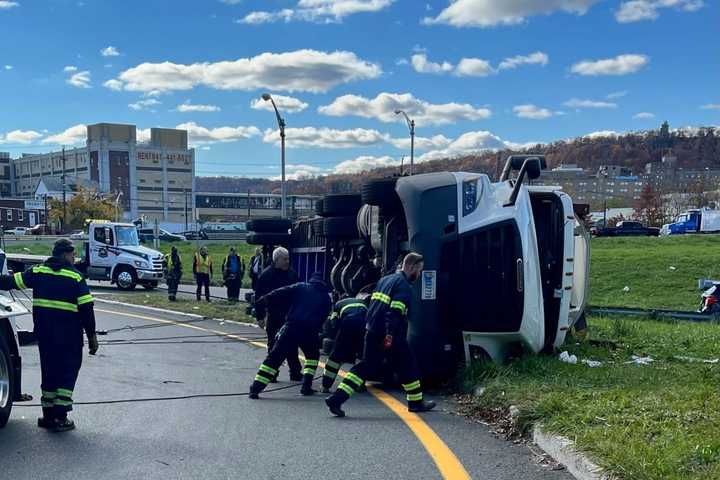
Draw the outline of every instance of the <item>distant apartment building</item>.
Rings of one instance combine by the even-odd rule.
[[[260,217],[281,217],[281,196],[277,194],[251,194],[229,193],[198,192],[195,196],[198,218],[201,222],[216,221],[234,222],[239,221],[245,221]],[[310,195],[287,195],[287,211],[290,218],[313,215],[315,211],[315,203],[321,197]]]
[[[10,154],[7,152],[0,152],[0,197],[7,197],[11,196],[12,192],[11,169],[11,163]]]
[[[709,168],[699,169],[687,169],[679,168],[677,164],[677,158],[673,156],[664,156],[660,162],[655,162],[646,164],[644,177],[655,191],[666,193],[701,191],[713,191],[720,189],[720,169],[713,169]]]
[[[20,158],[11,161],[12,195],[22,198],[33,198],[51,189],[62,192],[62,180],[64,175],[66,186],[70,178],[77,179],[78,184],[116,195],[127,220],[142,217],[149,221],[180,224],[186,221],[187,209],[194,212],[195,168],[195,150],[188,147],[188,135],[186,130],[151,128],[149,143],[138,142],[136,125],[101,123],[87,126],[86,146],[41,154],[25,154]],[[47,181],[42,187],[41,179],[56,179]]]

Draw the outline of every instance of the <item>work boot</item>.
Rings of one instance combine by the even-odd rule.
[[[342,403],[339,398],[335,395],[330,395],[332,396],[325,398],[325,402],[329,409],[332,414],[340,418],[345,417],[345,412],[341,409]]]
[[[408,411],[415,413],[427,412],[435,408],[436,404],[434,401],[429,401],[422,400],[418,401],[409,402],[408,407]]]
[[[38,427],[46,429],[52,428],[54,419],[53,408],[42,408],[43,416],[38,419],[37,423]]]
[[[64,418],[55,418],[52,423],[51,431],[58,433],[73,430],[75,429],[75,425],[73,421],[66,417]]]
[[[313,395],[317,392],[312,388],[313,376],[311,375],[304,375],[303,384],[300,391],[301,395],[308,396]]]
[[[303,375],[299,372],[290,372],[290,381],[297,382],[303,381]]]

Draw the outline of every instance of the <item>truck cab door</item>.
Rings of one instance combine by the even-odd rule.
[[[91,228],[90,237],[89,235],[90,267],[113,267],[115,255],[114,252],[114,232],[111,226],[98,225]]]

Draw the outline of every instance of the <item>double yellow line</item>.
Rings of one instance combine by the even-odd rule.
[[[471,477],[454,453],[423,419],[418,415],[408,411],[406,405],[387,393],[375,387],[368,386],[368,391],[401,419],[417,438],[433,460],[443,478],[447,480],[470,480]],[[266,343],[252,340],[242,336],[221,331],[175,321],[140,315],[95,308],[95,311],[105,313],[124,316],[182,327],[215,334],[241,341],[260,348],[267,348]],[[348,372],[341,370],[339,374],[344,375]],[[319,365],[324,368],[322,361]]]

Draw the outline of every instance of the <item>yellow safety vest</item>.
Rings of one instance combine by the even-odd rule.
[[[199,273],[208,274],[212,265],[212,261],[209,255],[203,258],[199,253],[196,253],[195,256],[197,267],[197,272]]]

